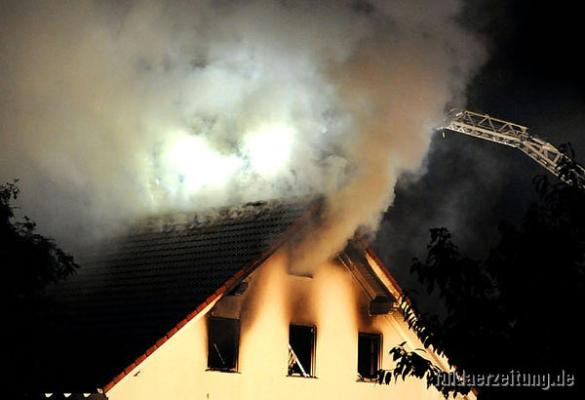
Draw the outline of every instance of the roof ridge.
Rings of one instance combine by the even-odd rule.
[[[138,235],[142,233],[150,233],[157,232],[166,233],[201,227],[211,227],[217,224],[224,222],[228,219],[242,219],[259,215],[281,207],[285,208],[289,207],[294,210],[296,208],[305,208],[316,199],[316,196],[308,195],[306,196],[297,196],[286,199],[276,198],[223,206],[206,208],[196,211],[171,211],[144,217],[131,224],[130,229],[126,232],[131,236]]]

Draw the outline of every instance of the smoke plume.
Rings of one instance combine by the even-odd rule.
[[[460,1],[286,1],[81,1],[7,1],[0,6],[0,180],[20,179],[22,210],[38,221],[41,230],[70,245],[144,215],[178,210],[193,211],[256,200],[318,194],[327,199],[322,228],[311,236],[311,248],[319,254],[334,254],[358,228],[373,231],[392,200],[394,183],[402,172],[418,169],[428,147],[433,127],[440,123],[447,105],[461,105],[466,84],[483,60],[484,50],[460,22]]]

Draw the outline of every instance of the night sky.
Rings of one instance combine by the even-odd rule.
[[[582,57],[583,21],[577,3],[569,1],[550,3],[521,0],[507,1],[469,1],[465,22],[482,37],[488,48],[489,59],[468,89],[468,109],[490,115],[529,127],[532,133],[556,145],[570,142],[575,150],[577,161],[585,160],[585,62]],[[377,238],[376,247],[395,274],[409,287],[408,272],[412,257],[424,255],[431,227],[445,226],[453,233],[455,242],[464,253],[480,259],[498,238],[498,225],[503,221],[518,223],[529,205],[536,199],[532,178],[548,172],[518,150],[455,134],[447,134],[445,140],[437,133],[427,160],[427,173],[416,182],[404,178],[396,191],[396,203],[389,209]]]

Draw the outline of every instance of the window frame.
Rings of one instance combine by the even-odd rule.
[[[239,372],[239,354],[241,327],[240,323],[240,319],[235,318],[231,318],[212,316],[208,316],[207,321],[207,371],[216,371],[221,372],[234,373]],[[220,367],[210,366],[211,334],[210,336],[211,325],[212,321],[230,321],[235,323],[237,328],[234,346],[234,366],[224,368]]]
[[[310,362],[308,366],[310,370],[306,372],[307,376],[300,374],[291,374],[289,365],[287,368],[287,377],[314,378],[316,378],[316,356],[317,334],[317,327],[314,325],[309,325],[290,323],[289,326],[289,331],[288,344],[289,348],[288,352],[290,358],[291,347],[291,331],[293,327],[300,328],[309,328],[312,333],[312,339],[310,355]],[[304,364],[303,367],[308,368]]]
[[[358,381],[363,382],[373,382],[377,381],[377,372],[381,367],[382,361],[383,335],[378,332],[358,332],[358,342],[357,365],[357,369]],[[363,337],[371,339],[373,338],[377,340],[377,355],[375,359],[376,366],[374,374],[370,376],[364,376],[360,371],[360,342]]]

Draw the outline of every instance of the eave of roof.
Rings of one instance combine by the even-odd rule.
[[[388,268],[371,247],[366,247],[365,250],[366,255],[379,267],[374,269],[379,275],[380,280],[385,283],[384,278],[388,279],[390,288],[388,289],[396,291],[400,296],[396,298],[400,301],[405,300],[410,306],[411,301],[404,293],[393,276],[390,273]],[[449,371],[453,368],[457,370],[456,366],[450,366],[447,356],[440,356],[433,348],[429,348],[428,352],[433,360],[439,367],[445,371]],[[478,392],[477,388],[472,388],[470,393],[462,398],[470,400],[477,398]]]
[[[107,400],[107,397],[102,393],[40,393],[26,398],[32,400]]]

